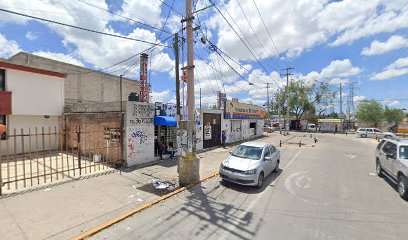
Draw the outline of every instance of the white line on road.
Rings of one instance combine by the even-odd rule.
[[[258,194],[257,195],[255,199],[253,199],[253,200],[246,209],[246,211],[241,212],[240,216],[239,214],[239,219],[243,219],[246,215],[255,205],[266,191],[266,188],[265,190]],[[223,240],[227,239],[230,234],[230,232],[232,232],[235,230],[236,226],[237,225],[229,225],[229,226],[225,232],[217,239],[222,240]],[[286,170],[289,166],[296,158],[300,153],[301,151],[301,147],[298,151],[291,159],[282,169],[282,170]],[[282,175],[280,175],[269,185],[271,186],[275,185],[275,183],[279,178]]]

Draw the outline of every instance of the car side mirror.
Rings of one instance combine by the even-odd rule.
[[[270,161],[271,159],[271,158],[267,156],[265,157],[264,158],[265,161]]]

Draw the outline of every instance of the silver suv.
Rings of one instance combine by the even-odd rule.
[[[376,172],[379,177],[383,177],[384,174],[396,180],[398,184],[398,191],[400,196],[404,199],[408,200],[408,139],[400,140],[383,139],[378,145],[376,151]]]
[[[358,128],[356,132],[357,137],[368,138],[366,137],[373,138],[377,138],[375,137],[382,138],[396,139],[396,135],[394,133],[388,132],[383,132],[376,128]]]

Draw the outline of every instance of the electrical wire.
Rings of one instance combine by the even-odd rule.
[[[159,43],[155,43],[144,40],[128,37],[120,35],[103,32],[91,29],[81,27],[59,22],[52,20],[47,19],[33,16],[8,10],[1,8],[0,7],[0,11],[1,11],[12,14],[22,16],[28,18],[34,19],[51,23],[81,30],[99,34],[117,38],[135,41],[153,45],[156,46],[160,46],[170,48],[170,46],[164,45]]]
[[[227,23],[234,32],[239,38],[241,41],[245,46],[254,58],[262,68],[265,72],[267,75],[268,73],[268,72],[264,65],[262,64],[253,52],[248,46],[242,38],[238,33],[232,26],[231,24],[222,13],[218,7],[214,3],[212,0],[209,0],[214,6],[219,13]],[[272,78],[271,79],[279,88],[279,84]],[[265,83],[262,79],[261,81]],[[269,74],[268,76],[270,77]]]
[[[253,2],[257,10],[258,14],[259,15],[264,26],[267,31],[268,35],[272,42],[274,46],[275,50],[276,50],[279,57],[279,59],[283,59],[286,66],[287,68],[288,66],[288,64],[286,60],[284,59],[286,58],[282,58],[280,53],[271,35],[269,30],[266,25],[263,18],[255,1],[256,0],[253,0]]]
[[[135,20],[131,18],[127,17],[124,16],[110,11],[101,7],[94,5],[86,1],[82,0],[76,0],[83,3],[89,6],[106,12],[112,15],[117,16],[126,20],[128,20],[144,26],[160,31],[160,33],[165,32],[163,33],[171,34],[171,32],[166,31],[163,29],[158,28],[154,26],[144,23],[140,21]]]

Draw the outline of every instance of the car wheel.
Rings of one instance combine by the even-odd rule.
[[[380,163],[378,159],[377,158],[376,165],[376,170],[377,176],[382,178],[384,175],[383,176],[383,171]]]
[[[264,179],[264,174],[262,171],[259,175],[258,180],[258,182],[256,187],[259,189],[262,187]]]
[[[361,134],[362,139],[363,138],[366,138],[368,136],[365,134]]]
[[[398,178],[398,190],[400,197],[406,200],[408,199],[408,192],[407,185],[408,187],[407,183],[406,178],[402,175],[401,174]]]
[[[277,162],[275,169],[272,171],[275,172],[275,173],[279,171],[279,167],[280,159],[278,159]]]

